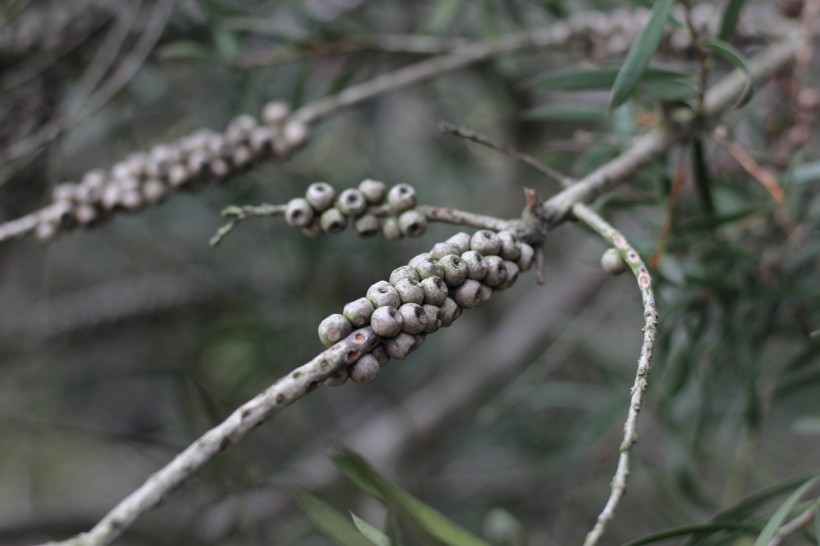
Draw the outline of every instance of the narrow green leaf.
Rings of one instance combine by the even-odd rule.
[[[451,521],[438,512],[420,501],[402,489],[386,480],[376,473],[364,459],[350,451],[344,451],[332,456],[333,463],[357,485],[383,502],[405,520],[418,526],[431,536],[449,546],[490,546],[489,544]]]
[[[548,106],[540,107],[527,111],[522,114],[522,119],[531,121],[535,120],[540,121],[562,121],[577,122],[598,123],[606,121],[606,113],[599,109],[562,105],[560,106]]]
[[[331,506],[315,496],[303,492],[298,495],[299,502],[308,518],[321,532],[340,546],[362,546],[362,535],[356,527],[341,513]]]
[[[604,90],[611,89],[624,65],[614,65],[597,68],[572,68],[556,70],[534,78],[528,85],[541,90],[550,91]],[[639,78],[639,82],[656,81],[680,80],[692,78],[692,74],[686,72],[663,68],[646,66]]]
[[[691,146],[693,166],[693,176],[696,189],[698,196],[704,211],[707,216],[711,216],[715,211],[714,202],[712,194],[709,174],[702,143],[700,137],[692,140]]]
[[[739,19],[740,12],[747,0],[729,0],[726,8],[724,11],[719,31],[717,36],[719,40],[727,40],[732,34]]]
[[[374,526],[360,518],[351,512],[351,516],[356,527],[374,546],[391,546],[391,542],[387,535],[386,535]]]
[[[642,537],[625,544],[622,546],[641,546],[666,540],[672,538],[690,535],[696,533],[703,537],[722,531],[733,530],[740,530],[750,534],[760,532],[761,526],[748,522],[722,521],[714,523],[699,524],[679,527],[663,531]]]
[[[190,60],[194,59],[204,61],[211,60],[212,54],[208,48],[197,42],[186,40],[179,40],[167,44],[158,49],[158,57],[163,60],[178,60],[176,59]]]
[[[649,20],[640,32],[628,53],[625,61],[619,72],[613,85],[609,105],[610,110],[615,108],[622,104],[629,98],[636,88],[643,74],[648,67],[662,38],[664,26],[671,13],[675,0],[658,0],[652,8]]]
[[[753,546],[767,546],[787,517],[795,505],[800,499],[817,481],[819,477],[814,477],[805,483],[790,495],[774,513],[755,542]]]
[[[791,180],[797,184],[803,184],[820,181],[820,161],[810,163],[806,163],[795,167],[791,175]]]
[[[679,81],[659,81],[657,82],[646,82],[645,87],[646,93],[649,97],[666,102],[684,101],[698,95],[698,90],[691,82]]]
[[[737,68],[745,72],[747,79],[744,87],[734,106],[736,108],[744,105],[749,102],[753,96],[753,80],[750,69],[742,53],[733,46],[721,40],[707,40],[704,45],[710,48]]]

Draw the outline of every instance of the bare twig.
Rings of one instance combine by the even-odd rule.
[[[215,235],[209,240],[209,244],[214,247],[221,243],[224,238],[240,223],[245,220],[253,217],[280,216],[284,214],[287,207],[280,205],[262,204],[257,206],[231,206],[224,208],[221,214],[224,217],[230,218],[229,222],[220,227]]]
[[[782,205],[785,200],[785,195],[777,180],[775,175],[756,161],[744,148],[727,138],[725,128],[719,127],[713,132],[714,139],[720,143],[741,166],[768,191],[772,198],[778,205]]]

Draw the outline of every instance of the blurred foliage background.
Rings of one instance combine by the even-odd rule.
[[[27,544],[85,531],[152,472],[245,400],[321,350],[315,326],[406,260],[459,230],[433,225],[423,238],[393,242],[359,239],[351,232],[309,240],[277,218],[245,222],[216,250],[207,245],[227,204],[285,203],[317,179],[345,189],[367,178],[416,186],[421,202],[511,218],[521,213],[524,185],[547,197],[558,188],[505,156],[437,133],[436,123],[445,120],[482,131],[576,177],[613,156],[660,117],[658,98],[646,93],[606,116],[607,91],[554,91],[533,85],[534,77],[565,68],[619,61],[602,50],[567,42],[571,47],[521,53],[472,66],[338,113],[317,127],[308,146],[286,161],[264,163],[229,183],[171,197],[166,203],[42,245],[26,239],[0,246],[0,544]],[[607,278],[597,265],[605,244],[571,222],[550,234],[545,245],[546,285],[538,286],[532,276],[427,341],[410,359],[387,366],[374,384],[320,389],[256,431],[133,527],[117,544],[330,544],[295,502],[299,486],[379,527],[386,516],[380,504],[345,481],[326,455],[334,445],[350,446],[393,482],[495,545],[558,545],[580,543],[608,494],[639,345],[642,316],[639,295],[629,276]],[[787,198],[782,207],[710,137],[675,149],[600,203],[600,208],[653,263],[661,317],[659,342],[628,493],[604,543],[617,544],[672,527],[702,522],[745,495],[817,467],[820,450],[820,280],[817,134],[784,151],[775,145],[788,140],[785,74],[758,89],[752,102],[726,119],[733,139],[779,176]],[[480,41],[617,6],[609,2],[495,0],[414,2],[345,0],[273,1],[190,0],[177,2],[158,40],[122,88],[45,144],[0,165],[0,220],[10,220],[48,203],[53,185],[201,127],[220,129],[240,113],[258,114],[267,101],[280,98],[298,106],[425,57],[366,45],[382,35],[407,34]],[[111,52],[111,67],[135,61],[154,1],[0,1],[0,148],[6,151],[95,96],[89,68],[102,50]],[[693,55],[661,56],[662,65],[695,73]],[[743,518],[762,523],[778,504],[775,498]],[[749,1],[745,9],[777,17],[774,3]],[[733,67],[717,61],[710,82]],[[726,532],[722,544],[747,544]],[[760,43],[743,44],[745,53],[761,49]]]

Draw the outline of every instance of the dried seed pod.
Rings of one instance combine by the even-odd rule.
[[[300,146],[307,141],[308,133],[308,128],[306,124],[300,120],[292,119],[285,124],[283,131],[283,136],[286,144],[289,149],[292,149]]]
[[[389,361],[390,357],[383,345],[378,345],[369,353],[374,356],[381,367],[386,366]]]
[[[484,283],[491,287],[495,287],[500,285],[507,279],[507,271],[504,261],[498,256],[486,256],[485,261],[487,264],[487,274],[483,280]]]
[[[372,303],[367,298],[363,297],[346,304],[343,310],[343,315],[354,327],[359,328],[366,326],[370,322],[370,318],[375,309]]]
[[[443,279],[437,276],[432,276],[424,279],[419,283],[424,291],[424,303],[427,304],[439,306],[444,302],[448,295],[448,289]]]
[[[439,262],[444,269],[444,276],[443,278],[448,287],[452,287],[460,285],[467,277],[468,269],[467,263],[460,257],[454,254],[450,254],[443,257]]]
[[[510,287],[515,283],[518,278],[519,274],[519,269],[518,265],[514,262],[508,261],[504,261],[503,265],[506,271],[506,279],[501,284],[497,286],[496,290],[504,290]]]
[[[332,314],[323,320],[318,327],[318,334],[321,342],[324,346],[329,347],[351,334],[353,330],[351,323],[341,314]]]
[[[488,267],[485,258],[478,252],[470,250],[460,256],[467,266],[467,278],[480,281],[483,280],[487,273]]]
[[[202,173],[209,168],[209,157],[207,153],[201,150],[193,150],[188,156],[185,163],[192,175],[196,175]]]
[[[359,184],[358,189],[362,193],[369,204],[377,205],[383,203],[386,193],[386,187],[384,183],[370,179],[366,179]]]
[[[386,306],[376,308],[373,313],[370,319],[370,326],[377,335],[388,338],[396,336],[401,332],[403,325],[403,321],[402,317],[395,308]]]
[[[413,303],[406,303],[400,306],[398,311],[402,318],[403,325],[401,330],[410,334],[416,334],[424,332],[427,327],[427,315],[424,309],[421,305]]]
[[[238,145],[233,150],[230,157],[230,161],[236,168],[243,169],[251,166],[254,158],[252,151],[248,146],[242,145]]]
[[[357,217],[364,213],[367,207],[367,203],[363,194],[358,189],[345,189],[339,196],[336,202],[336,207],[346,215],[352,217]]]
[[[426,338],[426,335],[422,333],[423,334],[416,334],[412,337],[414,337],[414,343],[411,349],[411,353],[412,352],[416,350],[422,345]]]
[[[54,215],[59,219],[59,223],[64,227],[71,228],[76,225],[76,220],[74,214],[74,205],[65,201],[57,201],[52,206],[54,211]]]
[[[43,221],[38,223],[35,229],[35,238],[40,242],[49,242],[56,238],[56,237],[59,232],[59,226],[57,222],[53,221]]]
[[[401,300],[398,292],[388,281],[379,281],[371,286],[367,292],[367,299],[377,308],[387,306],[397,308],[401,305]]]
[[[492,288],[484,284],[481,284],[480,293],[480,301],[478,305],[479,306],[489,300],[492,296],[494,292]]]
[[[601,258],[601,267],[607,272],[613,275],[618,275],[622,273],[627,269],[627,265],[618,251],[614,248],[608,248],[603,254]]]
[[[526,243],[519,243],[520,255],[517,261],[520,271],[524,272],[529,270],[533,264],[535,253],[534,249],[530,245]]]
[[[146,176],[146,170],[149,159],[147,154],[143,153],[135,153],[126,158],[125,162],[129,171],[129,175],[138,178]]]
[[[76,206],[73,212],[76,222],[85,226],[93,224],[99,217],[99,214],[96,208],[90,205],[84,204]]]
[[[135,210],[141,207],[144,203],[143,197],[139,189],[129,189],[131,188],[125,190],[121,193],[120,202],[123,207],[127,210]]]
[[[441,260],[444,256],[451,255],[459,255],[462,253],[457,245],[452,243],[446,242],[440,243],[435,244],[433,248],[431,249],[430,254],[433,258],[437,260]]]
[[[270,146],[274,138],[275,133],[270,127],[255,127],[248,138],[249,145],[256,154],[261,154],[271,150]]]
[[[415,336],[403,332],[384,342],[384,346],[387,352],[390,357],[399,360],[405,359],[416,346],[417,342]]]
[[[117,179],[129,177],[131,176],[131,170],[129,166],[126,162],[122,161],[114,164],[111,168],[111,172],[112,178]],[[167,164],[167,161],[162,163],[163,170]],[[152,159],[154,162],[158,162],[158,160],[154,159],[152,154]]]
[[[314,221],[310,225],[301,228],[302,233],[309,238],[316,238],[323,234],[324,232],[318,220],[314,218]]]
[[[192,177],[190,171],[181,163],[174,163],[169,166],[167,173],[167,179],[170,186],[175,188],[180,187],[188,183]]]
[[[325,379],[324,384],[330,387],[337,387],[343,385],[348,380],[349,374],[347,367],[343,367],[332,374]]]
[[[378,218],[374,215],[369,213],[366,213],[355,220],[354,225],[356,232],[363,237],[371,237],[376,235],[379,231],[380,226]]]
[[[75,199],[88,203],[97,203],[101,199],[104,187],[106,183],[106,173],[100,169],[96,169],[85,174],[80,184],[76,189]]]
[[[423,213],[415,209],[411,209],[404,212],[398,217],[399,227],[402,233],[410,237],[419,237],[425,233],[427,226],[427,220]]]
[[[459,232],[446,240],[446,243],[453,244],[458,248],[458,252],[456,254],[460,255],[469,250],[470,250],[470,246],[471,236],[467,233],[463,232]]]
[[[344,231],[347,225],[347,217],[342,212],[335,208],[331,208],[326,210],[321,214],[320,223],[322,230],[327,233],[334,234]]]
[[[155,203],[161,200],[167,193],[167,189],[164,183],[160,179],[151,178],[144,182],[142,186],[142,193],[147,203]]]
[[[226,177],[230,174],[231,170],[229,164],[224,159],[216,157],[210,157],[208,164],[208,169],[211,175],[218,179],[222,179]]]
[[[425,304],[423,307],[424,311],[427,316],[427,326],[424,332],[426,334],[433,333],[439,329],[442,324],[441,315],[442,309],[434,305]]]
[[[404,278],[395,283],[391,283],[399,294],[402,303],[405,304],[409,303],[422,304],[424,300],[424,291],[419,282],[415,280],[407,278]]]
[[[408,265],[404,265],[397,268],[392,271],[388,281],[395,286],[400,280],[405,279],[409,279],[415,281],[421,280],[416,271],[412,266]]]
[[[501,241],[495,232],[488,230],[480,230],[473,234],[470,245],[471,249],[480,253],[486,257],[492,255],[496,255],[500,252],[501,246]]]
[[[462,310],[454,300],[448,297],[442,303],[440,307],[441,312],[439,316],[441,323],[441,327],[449,327],[454,321],[460,317]]]
[[[65,182],[56,185],[52,192],[52,199],[56,201],[72,202],[76,194],[76,184],[69,182]]]
[[[303,227],[310,225],[314,217],[314,210],[305,198],[294,198],[289,201],[285,213],[285,218],[288,224],[292,226]]]
[[[480,282],[470,279],[468,279],[453,291],[453,300],[461,307],[467,309],[473,308],[481,304],[482,301],[481,296],[482,296],[481,289],[482,285]]]
[[[309,185],[306,191],[305,198],[317,212],[323,212],[332,206],[335,199],[335,190],[328,184],[324,182],[316,182]]]
[[[228,141],[234,145],[240,144],[248,139],[253,131],[258,125],[257,120],[252,116],[245,114],[234,118],[228,125],[226,129],[226,136]]]
[[[398,240],[404,238],[399,226],[398,219],[394,217],[387,217],[382,220],[381,229],[383,237],[387,240]]]
[[[372,354],[368,353],[361,357],[349,367],[349,375],[352,380],[359,384],[366,384],[372,382],[377,376],[381,368],[376,358]]]
[[[416,193],[414,188],[407,184],[399,184],[392,187],[389,191],[387,197],[387,201],[388,205],[392,211],[397,214],[403,212],[416,206]]]
[[[423,279],[433,276],[442,277],[444,276],[444,269],[438,261],[433,259],[431,255],[427,253],[423,253],[414,257],[409,261],[409,265],[415,268],[420,278]]]
[[[117,208],[120,204],[121,194],[122,192],[117,184],[107,184],[103,190],[103,193],[101,199],[101,204],[104,209],[109,211]]]
[[[520,248],[510,232],[506,231],[501,231],[497,234],[501,243],[501,247],[499,255],[505,260],[510,261],[516,261],[520,255]]]
[[[265,104],[263,111],[263,119],[266,124],[273,125],[279,125],[290,115],[290,107],[285,101],[273,101]]]

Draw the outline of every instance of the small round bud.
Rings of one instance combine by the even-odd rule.
[[[390,359],[390,357],[383,345],[378,345],[369,353],[374,356],[381,367],[386,366]]]
[[[372,382],[376,377],[380,370],[380,364],[372,354],[368,353],[361,357],[353,364],[349,367],[349,375],[352,380],[359,384],[366,384]]]
[[[238,145],[233,150],[230,157],[231,162],[237,169],[243,169],[252,165],[254,157],[250,147],[243,145]]]
[[[440,308],[441,312],[439,316],[441,321],[441,327],[448,327],[458,318],[459,318],[463,310],[454,300],[448,297],[442,303]]]
[[[462,253],[457,245],[447,242],[442,243],[436,243],[432,249],[431,248],[430,254],[433,258],[437,260],[441,260],[444,256],[451,255],[459,255]]]
[[[319,221],[314,218],[314,221],[310,225],[301,228],[302,234],[309,238],[316,238],[322,235],[324,232]]]
[[[321,342],[324,346],[329,347],[351,334],[353,330],[351,323],[341,314],[332,314],[323,320],[318,327],[318,334]]]
[[[398,293],[403,304],[411,303],[422,304],[424,300],[424,291],[419,282],[408,278],[404,278],[393,284],[394,287]]]
[[[403,321],[402,317],[394,307],[377,307],[374,311],[370,319],[370,326],[377,335],[388,338],[396,336],[401,332],[403,325]]]
[[[255,127],[251,133],[248,139],[250,147],[256,154],[262,154],[270,150],[270,146],[274,136],[274,132],[268,127]]]
[[[409,279],[415,281],[421,280],[416,271],[412,266],[408,265],[404,265],[397,268],[392,271],[389,279],[391,284],[396,285],[400,280],[405,279]]]
[[[387,197],[388,206],[396,213],[399,213],[411,209],[416,206],[416,193],[414,188],[407,184],[399,184],[392,187],[389,191]]]
[[[485,261],[487,264],[487,274],[483,280],[484,283],[491,287],[496,287],[503,283],[507,277],[507,272],[504,261],[498,256],[486,256]]]
[[[518,278],[519,274],[519,269],[518,265],[514,262],[505,260],[503,264],[506,271],[506,278],[501,284],[497,286],[496,290],[504,290],[510,287],[515,283]]]
[[[368,325],[375,308],[368,298],[363,297],[346,304],[343,310],[343,316],[356,328],[360,328]]]
[[[133,190],[129,189],[122,192],[121,197],[121,205],[127,210],[131,211],[139,209],[145,203],[141,194],[138,190]]]
[[[535,253],[534,249],[530,245],[526,243],[519,243],[520,255],[517,261],[520,271],[524,272],[529,270],[533,264]]]
[[[290,107],[285,101],[272,101],[265,105],[263,112],[263,118],[266,124],[273,125],[281,124],[290,114]]]
[[[113,210],[120,206],[121,190],[117,184],[108,184],[104,187],[101,199],[101,206],[106,210]]]
[[[501,244],[500,256],[505,260],[510,261],[516,261],[520,256],[520,248],[510,232],[506,231],[501,231],[497,234]]]
[[[500,252],[501,246],[501,241],[495,232],[488,230],[481,230],[472,235],[470,246],[472,250],[474,250],[480,253],[486,257],[490,255],[496,255]]]
[[[167,189],[164,183],[158,179],[154,178],[150,178],[142,184],[142,192],[145,199],[148,203],[155,203],[164,198],[167,192]]]
[[[414,209],[412,209],[402,213],[398,219],[399,223],[399,227],[402,233],[410,237],[419,237],[425,233],[427,226],[427,220],[423,213]]]
[[[293,119],[287,122],[283,130],[283,134],[285,142],[288,148],[291,149],[295,148],[304,144],[307,140],[309,132],[307,125],[300,120]]]
[[[289,201],[285,213],[285,218],[288,224],[292,226],[303,227],[310,225],[314,217],[314,210],[305,198],[294,198]]]
[[[339,196],[336,203],[336,207],[346,215],[352,217],[357,217],[364,213],[367,207],[367,204],[363,194],[359,190],[353,189],[345,189]]]
[[[335,198],[335,190],[328,184],[324,182],[316,182],[309,185],[306,191],[305,198],[317,212],[323,212],[333,205]]]
[[[111,168],[112,179],[113,178],[117,179],[131,176],[131,170],[129,166],[126,162],[122,161],[114,164]],[[152,160],[159,165],[154,168],[165,168],[167,165],[167,160],[154,159],[154,155],[152,152]]]
[[[446,240],[447,243],[455,245],[459,251],[455,253],[460,255],[469,250],[470,250],[470,246],[471,236],[467,233],[463,232],[459,232]]]
[[[371,286],[367,292],[367,299],[377,308],[387,306],[397,308],[401,305],[401,300],[399,294],[393,286],[386,281],[379,281]]]
[[[431,255],[427,253],[423,253],[414,257],[409,261],[409,265],[415,268],[421,280],[431,276],[444,277],[444,269],[439,262],[433,259]]]
[[[347,380],[349,376],[348,368],[344,367],[330,375],[324,382],[325,385],[331,387],[337,387],[343,385]]]
[[[424,332],[427,327],[427,315],[424,309],[421,305],[413,303],[407,303],[400,306],[398,311],[402,318],[403,323],[402,330],[407,333],[412,334],[416,334]]]
[[[442,323],[440,316],[441,314],[441,310],[438,306],[426,304],[422,306],[427,317],[427,326],[424,332],[426,334],[433,333],[439,329]]]
[[[480,291],[480,301],[477,306],[480,306],[491,298],[494,292],[492,288],[484,284],[481,284]]]
[[[74,183],[66,182],[55,186],[52,192],[52,197],[54,201],[59,201],[72,202],[75,196],[77,187]]]
[[[379,231],[380,227],[378,218],[374,215],[369,213],[365,213],[354,221],[354,228],[358,234],[363,237],[371,237],[376,235]]]
[[[226,129],[226,138],[234,145],[239,144],[248,139],[252,132],[257,126],[257,120],[252,116],[245,114],[234,118],[228,125]]]
[[[382,220],[381,227],[382,234],[386,240],[398,240],[404,238],[399,226],[398,219],[394,217],[387,217]]]
[[[99,214],[96,208],[90,205],[84,204],[76,206],[73,212],[75,219],[80,225],[91,225],[99,218]]]
[[[367,202],[374,205],[381,204],[384,200],[386,193],[386,187],[384,183],[370,179],[366,179],[359,184],[358,189],[364,196]]]
[[[473,308],[481,304],[482,300],[481,298],[482,294],[481,291],[482,284],[477,281],[470,279],[468,279],[453,291],[453,299],[460,307],[468,309]]]
[[[145,176],[148,160],[147,154],[143,153],[135,153],[128,157],[125,162],[129,171],[129,175],[137,178]]]
[[[336,234],[344,231],[347,225],[347,217],[342,212],[335,208],[330,208],[322,213],[320,219],[320,224],[323,231],[332,234]]]
[[[480,281],[483,280],[487,273],[488,267],[485,258],[478,252],[470,250],[460,256],[467,266],[467,278]]]
[[[419,283],[424,291],[424,303],[427,304],[440,306],[444,302],[448,295],[448,289],[443,279],[437,276],[433,276],[424,279]]]
[[[460,257],[454,254],[450,254],[443,257],[439,262],[444,269],[444,276],[443,278],[448,287],[452,287],[460,285],[467,277],[468,267],[465,261]]]
[[[189,170],[193,174],[199,174],[205,171],[209,166],[209,157],[203,150],[194,150],[187,156],[186,164]]]
[[[231,170],[227,162],[224,159],[216,157],[210,157],[208,164],[208,169],[211,175],[218,179],[222,179],[229,175]]]
[[[622,273],[627,269],[627,265],[618,251],[614,248],[608,248],[603,254],[601,258],[601,267],[607,272],[613,275],[618,275]]]
[[[405,333],[401,333],[396,336],[386,341],[384,344],[385,349],[390,357],[399,360],[404,360],[412,350],[416,348],[417,341],[414,335]]]
[[[175,188],[183,186],[190,181],[192,177],[190,171],[181,163],[174,163],[169,166],[167,173],[167,179],[170,186]]]

